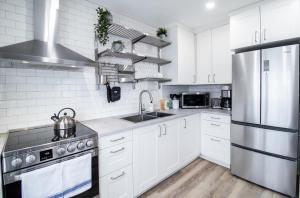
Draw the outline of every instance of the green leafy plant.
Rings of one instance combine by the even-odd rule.
[[[161,38],[166,37],[167,37],[167,29],[165,28],[159,27],[161,28],[158,28],[157,32],[157,36]]]
[[[96,10],[97,11],[97,15],[98,19],[97,20],[97,24],[95,24],[95,32],[96,36],[99,40],[100,43],[104,46],[106,45],[109,40],[108,31],[109,28],[112,23],[112,16],[110,12],[107,9],[98,7]]]

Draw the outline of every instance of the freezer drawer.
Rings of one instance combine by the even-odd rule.
[[[250,181],[257,184],[268,188],[281,193],[289,195],[294,197],[296,194],[297,165],[296,161],[291,161],[262,154],[232,146],[231,147],[231,173],[235,175]]]
[[[272,130],[253,127],[234,124],[232,122],[231,127],[231,143],[258,150],[287,157],[293,158],[297,158],[297,151],[298,137],[297,139],[298,134],[296,133],[287,132]]]
[[[260,124],[260,50],[257,50],[233,55],[232,78],[232,120],[236,121],[256,124]]]
[[[299,45],[291,45],[289,46],[279,47],[262,50],[261,85],[261,124],[264,125],[298,130],[299,94]]]

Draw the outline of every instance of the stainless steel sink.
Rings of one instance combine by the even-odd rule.
[[[152,113],[139,114],[131,116],[121,118],[121,119],[136,123],[137,123],[150,120],[159,118],[163,117],[172,116],[173,114],[158,112],[150,112]]]

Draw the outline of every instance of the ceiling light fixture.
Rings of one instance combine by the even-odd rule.
[[[210,10],[214,8],[215,8],[215,2],[211,1],[210,1],[205,4],[207,5],[205,5],[208,10]]]

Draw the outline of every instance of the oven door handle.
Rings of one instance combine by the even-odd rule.
[[[42,168],[53,165],[59,163],[79,157],[87,154],[91,154],[92,156],[93,157],[98,155],[98,151],[96,147],[95,149],[90,150],[79,153],[65,157],[64,157],[60,159],[54,160],[44,164],[36,165],[33,167],[26,168],[24,169],[9,173],[4,173],[3,176],[3,183],[4,185],[12,183],[17,181],[21,181],[21,175],[25,173],[29,172]]]

